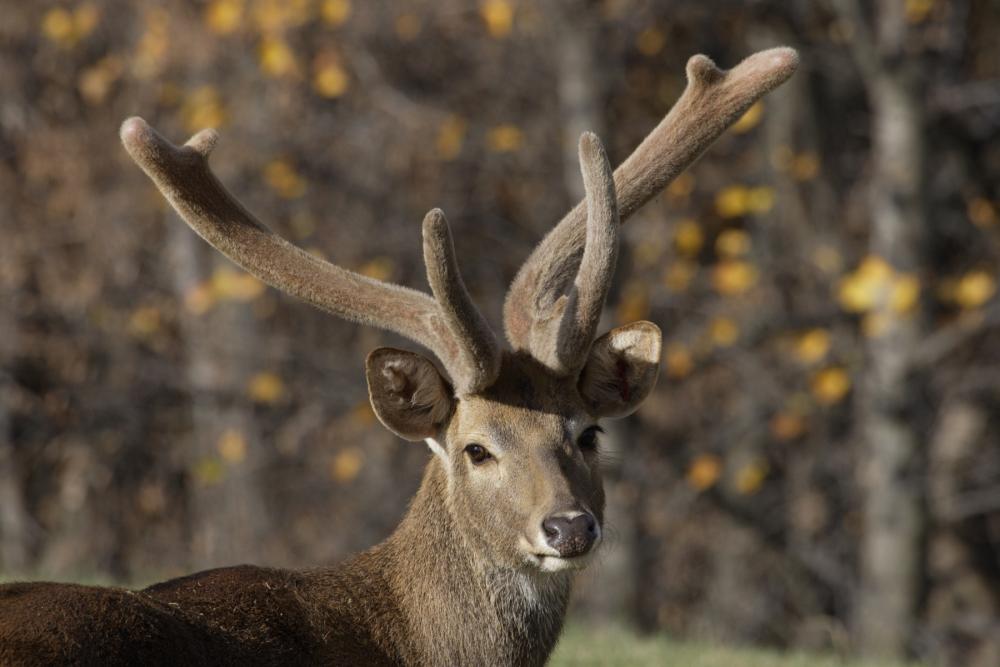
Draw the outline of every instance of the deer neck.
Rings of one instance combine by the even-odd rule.
[[[543,664],[557,641],[564,619],[571,583],[570,575],[537,572],[497,565],[461,535],[447,500],[447,472],[439,458],[434,456],[426,469],[422,484],[405,518],[392,536],[377,549],[386,554],[386,580],[397,600],[417,653],[425,664]]]

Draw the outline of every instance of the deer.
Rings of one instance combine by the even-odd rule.
[[[585,196],[539,243],[516,274],[504,302],[505,348],[473,302],[460,274],[449,225],[442,210],[431,210],[423,220],[422,243],[430,294],[366,277],[328,262],[289,243],[258,221],[215,177],[207,162],[219,136],[213,128],[200,131],[181,146],[174,146],[139,117],[128,118],[119,131],[126,151],[194,231],[229,259],[264,282],[339,317],[401,334],[432,352],[437,362],[416,352],[384,347],[369,353],[364,366],[371,405],[380,422],[399,438],[428,444],[430,454],[421,483],[401,523],[385,541],[337,565],[290,570],[244,565],[208,570],[136,590],[41,582],[0,585],[0,664],[205,665],[341,664],[346,665],[543,665],[559,640],[573,582],[593,559],[603,541],[605,500],[599,459],[602,421],[631,415],[653,390],[660,365],[661,329],[641,320],[595,335],[617,262],[621,224],[685,169],[757,100],[787,80],[799,65],[792,48],[780,47],[756,53],[726,72],[702,54],[688,59],[686,89],[669,112],[614,173],[600,139],[588,132],[580,138],[579,153]]]

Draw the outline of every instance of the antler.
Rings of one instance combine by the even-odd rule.
[[[460,393],[472,393],[493,383],[500,368],[500,352],[497,340],[469,296],[460,277],[447,221],[439,210],[430,212],[424,222],[424,246],[428,275],[435,298],[409,288],[375,280],[324,261],[285,241],[256,219],[222,185],[209,168],[207,160],[219,137],[215,130],[202,130],[181,147],[172,145],[138,116],[124,121],[120,133],[124,147],[182,217],[207,242],[244,269],[266,283],[343,318],[397,332],[429,348],[441,360]]]
[[[611,168],[603,146],[595,134],[588,132],[582,135],[579,144],[579,156],[585,191],[586,220],[584,249],[573,284],[568,293],[559,297],[548,311],[533,322],[530,334],[530,349],[532,356],[558,374],[567,375],[579,370],[584,363],[592,343],[601,312],[614,272],[619,246],[619,217]]]
[[[613,175],[622,223],[685,169],[758,99],[788,79],[798,67],[798,55],[792,48],[781,47],[754,54],[729,71],[722,71],[705,55],[694,55],[687,63],[688,86],[673,108]],[[519,271],[508,292],[504,310],[504,322],[508,340],[515,349],[526,349],[535,354],[537,323],[545,321],[565,297],[589,248],[585,203],[579,203],[539,244]]]

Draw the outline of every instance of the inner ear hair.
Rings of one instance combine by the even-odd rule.
[[[366,362],[366,370],[372,407],[380,420],[385,426],[401,437],[415,441],[437,436],[439,431],[447,422],[453,408],[453,390],[431,361],[415,353],[389,348],[379,348],[370,354]]]
[[[597,417],[614,418],[627,416],[639,406],[652,390],[658,376],[662,335],[658,327],[650,322],[641,321],[613,329],[596,340],[578,382],[579,391]]]

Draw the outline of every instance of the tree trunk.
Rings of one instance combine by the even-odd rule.
[[[23,573],[27,569],[29,550],[29,521],[25,506],[21,481],[15,465],[16,455],[13,438],[10,410],[14,397],[12,369],[16,349],[17,331],[15,322],[17,298],[3,299],[4,306],[0,308],[0,571],[7,573]]]
[[[248,305],[219,299],[204,313],[184,311],[182,327],[187,352],[185,373],[191,393],[192,429],[188,459],[192,565],[199,568],[238,564],[259,558],[266,529],[266,512],[256,476],[262,465],[263,452],[254,419],[242,392],[252,371],[243,366],[248,360],[256,358],[255,321]],[[180,303],[204,280],[198,259],[206,253],[199,239],[178,220],[169,220],[175,289]],[[210,266],[235,268],[213,253]]]
[[[920,308],[906,314],[895,313],[887,295],[871,316],[885,319],[887,328],[869,337],[867,373],[859,394],[859,426],[862,439],[859,478],[864,500],[862,515],[863,532],[859,552],[861,579],[855,620],[861,651],[868,655],[897,656],[904,654],[912,637],[918,604],[926,509],[924,505],[924,439],[915,418],[919,413],[914,350],[926,324]],[[915,272],[919,277],[924,263],[923,238],[927,222],[923,193],[925,178],[925,145],[919,77],[912,58],[902,57],[902,38],[906,26],[901,7],[888,2],[879,3],[876,45],[878,64],[866,77],[872,111],[871,253],[885,260],[900,272]]]

